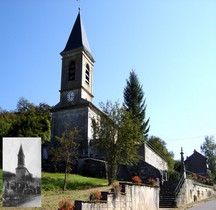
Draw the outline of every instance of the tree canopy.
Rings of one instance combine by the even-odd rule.
[[[16,110],[12,111],[7,111],[0,109],[0,137],[14,137],[12,136],[21,137],[40,137],[42,138],[42,142],[51,140],[50,139],[51,131],[51,117],[50,108],[51,108],[48,104],[44,103],[41,103],[37,106],[27,100],[23,98],[19,98],[21,99],[18,101]]]
[[[153,146],[153,149],[167,161],[169,168],[170,169],[174,169],[174,166],[175,162],[173,158],[174,158],[174,153],[172,151],[168,151],[167,147],[166,146],[166,142],[159,138],[159,137],[152,136],[148,138],[147,144],[149,144],[152,148]]]
[[[216,180],[216,145],[215,140],[213,136],[206,136],[205,139],[204,143],[202,144],[200,148],[201,148],[201,152],[206,156],[209,168],[211,172],[212,179]]]
[[[107,167],[108,181],[110,185],[115,179],[117,172],[118,166],[121,164],[125,164],[129,165],[138,162],[138,149],[140,145],[140,134],[138,126],[135,124],[130,112],[128,112],[116,102],[113,104],[110,102],[105,103],[107,104],[101,103],[100,105],[104,114],[100,115],[97,119],[93,118],[92,120],[93,136],[93,143],[96,148],[102,150],[103,158],[107,163]]]
[[[138,119],[137,124],[139,125],[139,129],[141,133],[142,133],[144,138],[147,138],[150,126],[149,125],[149,119],[150,118],[146,119],[146,101],[144,97],[144,93],[142,89],[142,86],[139,81],[138,77],[133,69],[130,73],[129,78],[126,82],[126,86],[124,89],[124,102],[123,104],[127,111],[130,111],[133,117]]]

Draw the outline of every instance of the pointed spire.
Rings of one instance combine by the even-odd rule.
[[[25,156],[23,150],[22,145],[21,143],[20,148],[18,154],[18,156]]]
[[[90,53],[90,48],[87,37],[84,25],[82,21],[81,15],[79,9],[78,15],[75,22],[68,40],[65,49],[64,48],[63,52],[72,50],[77,49],[81,47],[82,47],[87,51]]]
[[[18,167],[20,168],[25,166],[25,156],[23,150],[22,145],[21,143],[20,148],[18,154]]]

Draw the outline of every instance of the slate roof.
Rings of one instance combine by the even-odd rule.
[[[63,51],[63,52],[77,49],[81,47],[85,48],[83,49],[90,53],[90,45],[89,45],[85,29],[80,13],[81,12],[79,12],[75,22],[68,40],[64,50]]]
[[[23,150],[22,145],[21,143],[20,148],[18,154],[20,156],[25,156]]]
[[[207,160],[207,158],[203,155],[195,150],[194,151],[194,152],[191,156],[187,157],[187,159],[183,162],[186,162],[190,161],[190,160],[198,157],[201,158],[205,160]]]

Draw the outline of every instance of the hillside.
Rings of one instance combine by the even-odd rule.
[[[90,192],[95,188],[99,189],[98,188],[102,191],[110,189],[110,188],[107,184],[107,180],[103,179],[85,177],[78,175],[71,174],[68,178],[68,190],[64,191],[61,189],[63,185],[64,175],[65,174],[57,173],[46,173],[42,172],[42,208],[40,209],[58,209],[58,204],[61,199],[66,198],[73,202],[76,200],[84,199],[85,200],[89,198],[89,196]],[[0,182],[0,190],[2,193],[2,179]],[[2,170],[0,170],[1,176],[2,178]],[[1,208],[7,210],[8,208]],[[34,208],[27,208],[30,209],[36,209]],[[11,209],[16,209],[14,208],[9,208]],[[1,203],[0,203],[1,206],[3,204]],[[20,208],[15,208],[18,209],[22,209]],[[1,201],[2,203],[2,199],[1,197]]]

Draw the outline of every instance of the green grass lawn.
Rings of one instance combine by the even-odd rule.
[[[88,200],[89,198],[90,193],[94,187],[102,191],[106,191],[110,189],[110,186],[106,185],[108,184],[107,180],[103,179],[84,177],[79,175],[71,174],[69,175],[68,180],[67,190],[65,191],[62,190],[64,179],[64,174],[60,173],[42,173],[42,209],[56,209],[58,208],[58,204],[61,199],[66,198],[72,202],[72,203],[76,200]]]
[[[64,174],[60,173],[48,173],[42,172],[42,208],[40,209],[58,209],[58,204],[61,199],[66,198],[72,202],[72,203],[76,200],[88,200],[90,192],[94,189],[96,188],[102,191],[106,191],[110,189],[110,186],[107,185],[108,183],[106,179],[102,179],[86,177],[80,176],[81,175],[70,174],[68,178],[68,184],[66,192],[62,190],[64,179]],[[1,178],[0,184],[0,191],[2,191],[2,180]],[[2,177],[2,170],[0,170],[1,177]],[[9,208],[12,209],[20,209],[18,208]],[[36,208],[27,208],[30,209],[38,209]],[[1,208],[4,209],[8,210],[8,208]],[[2,206],[1,202],[0,206]]]
[[[70,174],[68,178],[68,182],[67,187],[68,190],[85,189],[87,189],[93,187],[103,186],[108,184],[107,180],[104,179],[92,178],[82,176],[73,174]],[[57,190],[61,190],[63,186],[64,178],[64,174],[60,173],[44,173],[43,171],[42,176],[42,188],[44,191]]]

